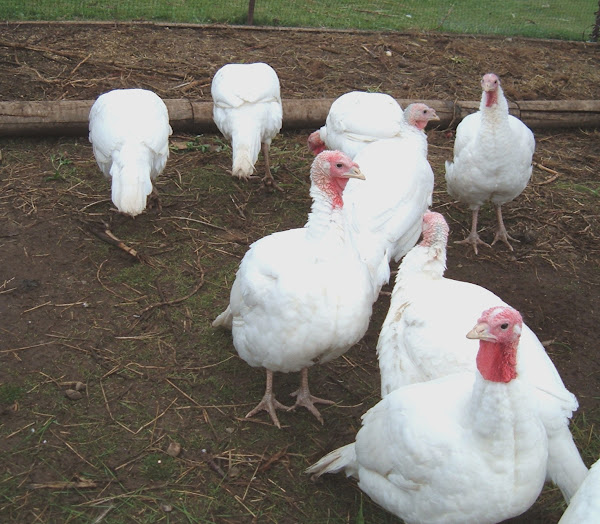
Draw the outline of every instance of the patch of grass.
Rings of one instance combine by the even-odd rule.
[[[150,291],[154,284],[153,284],[157,277],[160,273],[160,269],[153,268],[145,264],[135,264],[130,266],[122,268],[113,276],[114,281],[124,283],[134,288],[143,293]]]
[[[144,458],[142,462],[142,472],[147,479],[154,481],[164,481],[170,479],[174,474],[177,468],[176,464],[173,458],[165,454],[151,453]]]
[[[597,183],[595,188],[589,187],[588,185],[582,184],[575,184],[574,186],[573,184],[573,189],[579,192],[589,194],[597,198],[598,197],[600,196],[600,185],[598,184]]]
[[[23,397],[25,393],[25,389],[23,386],[11,383],[5,384],[0,384],[0,404],[12,404],[19,400]]]
[[[583,460],[588,467],[594,464],[600,457],[600,433],[597,428],[600,418],[600,411],[597,409],[584,412],[580,411],[576,413],[571,422],[571,430],[574,439],[579,449]],[[598,402],[600,398],[594,398],[594,402]]]
[[[578,40],[589,38],[594,22],[594,13],[597,8],[596,0],[572,0],[565,2],[550,0],[542,3],[530,1],[510,0],[498,3],[481,2],[474,0],[450,3],[440,0],[425,2],[409,0],[399,3],[394,0],[380,0],[375,3],[365,0],[322,0],[318,2],[286,2],[282,0],[266,0],[255,3],[254,24],[270,26],[352,28],[366,30],[411,30],[426,31],[437,30],[462,33],[517,35],[545,38],[558,38]],[[184,2],[142,2],[123,0],[117,3],[102,1],[92,2],[40,0],[34,4],[14,0],[0,5],[0,18],[7,20],[64,20],[68,19],[153,20],[199,23],[224,23],[236,25],[246,25],[248,5],[247,0],[196,3],[192,7]]]
[[[576,182],[566,179],[568,180],[561,180],[556,182],[556,187],[561,190],[567,191],[571,191],[587,197],[591,197],[596,198],[600,196],[600,184],[590,181],[586,183]]]

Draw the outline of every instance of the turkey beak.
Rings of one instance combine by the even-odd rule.
[[[481,84],[483,90],[487,92],[493,91],[496,89],[496,85],[494,83],[484,79],[482,79]]]
[[[471,339],[476,339],[494,342],[497,340],[496,337],[489,332],[490,327],[487,323],[482,322],[475,325],[473,329],[467,333],[466,338]]]
[[[345,175],[348,178],[354,178],[362,180],[366,180],[365,176],[364,176],[360,170],[358,165],[354,163],[352,167]]]
[[[429,120],[435,121],[439,121],[440,119],[435,110],[433,109],[431,109],[431,115],[429,118]]]

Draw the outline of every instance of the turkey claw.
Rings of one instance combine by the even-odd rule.
[[[263,398],[255,408],[245,415],[245,418],[249,418],[257,413],[261,411],[266,411],[270,416],[273,422],[278,429],[281,429],[281,425],[278,419],[276,412],[277,409],[285,410],[286,411],[290,411],[293,407],[289,407],[284,405],[279,402],[272,396],[265,395]]]
[[[333,401],[316,397],[310,394],[311,393],[305,394],[300,390],[291,393],[291,396],[296,396],[296,403],[289,410],[295,410],[299,406],[305,407],[309,411],[313,414],[322,425],[324,425],[324,421],[319,411],[314,405],[315,403],[319,403],[327,405],[331,405],[335,403]]]
[[[468,237],[461,241],[455,241],[456,244],[471,245],[473,248],[476,255],[478,254],[478,250],[477,246],[482,245],[491,248],[489,244],[481,240],[478,234],[476,232],[475,234],[471,233]]]

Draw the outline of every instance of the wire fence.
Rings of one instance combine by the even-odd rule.
[[[600,0],[506,0],[502,2],[479,0],[427,0],[297,0],[49,0],[0,0],[0,20],[136,20],[208,24],[212,23],[299,27],[320,27],[346,29],[416,31],[437,31],[476,34],[490,34],[590,41],[597,41],[600,7]]]

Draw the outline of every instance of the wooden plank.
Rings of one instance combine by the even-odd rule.
[[[18,101],[0,102],[0,136],[32,136],[88,135],[88,116],[93,100],[60,100],[56,101]],[[509,104],[510,113],[522,119],[532,129],[555,128],[600,128],[600,100],[561,100],[557,101],[521,101]],[[212,119],[212,103],[185,99],[165,99],[174,131],[205,133],[218,131]],[[285,99],[283,103],[283,128],[314,130],[323,125],[333,99]],[[467,115],[478,110],[480,101],[455,101],[425,100],[424,102],[436,110],[441,120],[432,127],[453,128]],[[415,101],[399,98],[399,103],[404,107]]]

